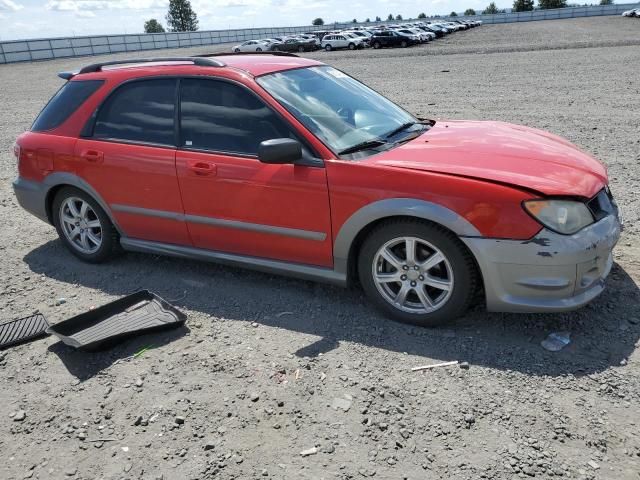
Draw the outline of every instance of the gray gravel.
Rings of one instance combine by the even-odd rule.
[[[608,164],[613,189],[627,217],[627,227],[616,253],[616,264],[605,293],[590,306],[574,313],[554,315],[487,314],[480,306],[449,328],[421,329],[389,322],[371,309],[359,290],[346,290],[196,262],[132,254],[104,266],[81,265],[57,242],[54,230],[18,209],[9,184],[16,172],[10,146],[60,84],[54,73],[93,61],[89,58],[0,67],[0,257],[0,318],[8,320],[39,311],[54,323],[144,286],[175,302],[190,316],[185,329],[139,338],[101,354],[78,353],[49,338],[0,353],[0,453],[0,478],[142,478],[146,479],[263,478],[390,478],[490,479],[551,478],[638,480],[640,469],[640,293],[639,207],[640,115],[640,21],[615,17],[488,26],[455,35],[431,45],[402,50],[319,53],[313,55],[351,73],[418,115],[452,118],[495,119],[541,127],[566,137]],[[558,353],[547,352],[539,344],[552,331],[571,331],[572,343]],[[451,360],[467,363],[412,373],[410,367]],[[131,356],[146,346],[152,347],[138,358]]]

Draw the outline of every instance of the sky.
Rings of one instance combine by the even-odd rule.
[[[233,28],[310,25],[313,18],[322,17],[325,22],[359,20],[379,16],[384,19],[391,13],[400,14],[405,18],[415,18],[421,11],[428,15],[447,14],[453,11],[461,12],[470,7],[480,11],[491,1],[488,0],[364,0],[191,0],[192,6],[198,16],[200,30],[211,30]],[[155,18],[166,27],[165,16],[169,0],[0,0],[0,40],[105,34],[142,33],[145,20]],[[510,0],[497,0],[498,7],[511,7]]]

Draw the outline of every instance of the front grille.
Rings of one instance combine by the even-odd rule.
[[[603,188],[597,195],[587,202],[588,207],[594,216],[596,222],[607,216],[612,214],[618,216],[618,208],[608,187]]]

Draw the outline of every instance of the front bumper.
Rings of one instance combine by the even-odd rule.
[[[571,236],[558,234],[543,228],[534,238],[525,241],[481,238],[461,238],[476,258],[483,276],[488,311],[513,312],[560,312],[576,309],[588,303],[601,293],[613,263],[612,250],[620,237],[621,225],[616,215],[610,215]]]

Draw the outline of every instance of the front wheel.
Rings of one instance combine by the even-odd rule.
[[[238,48],[237,48],[233,51],[236,53],[240,53],[240,49]]]
[[[332,46],[329,44],[328,43],[325,47],[325,49],[328,53],[329,52],[332,50]]]
[[[356,47],[354,43],[349,43],[348,47],[350,51],[351,50],[355,50]]]
[[[262,48],[258,47],[256,50],[256,52],[262,52]]]
[[[401,43],[401,47],[404,48],[405,48],[409,45],[408,44],[406,41],[402,41]]]
[[[77,257],[89,263],[101,263],[116,255],[120,251],[118,233],[107,215],[95,200],[83,191],[70,187],[65,187],[58,192],[53,201],[52,208],[54,225],[60,238],[67,249]]]
[[[358,260],[358,270],[360,281],[365,292],[375,305],[395,320],[422,326],[436,326],[450,321],[463,314],[470,304],[476,289],[477,275],[474,261],[460,240],[453,234],[440,226],[416,220],[393,220],[384,223],[373,230],[362,245]]]
[[[299,46],[298,48],[298,52],[302,53],[305,52],[305,48],[303,46]]]
[[[373,48],[375,49],[379,49],[381,48],[381,44],[378,42],[374,42],[373,44]]]

